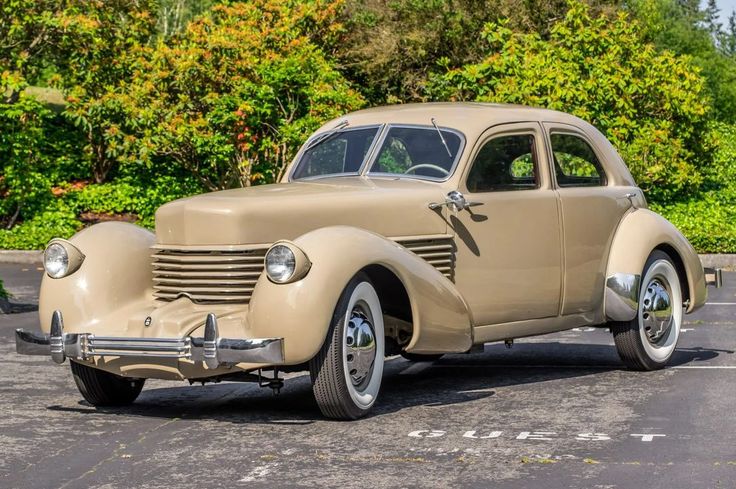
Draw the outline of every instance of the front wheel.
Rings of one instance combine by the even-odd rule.
[[[135,401],[143,387],[146,379],[130,379],[72,361],[71,370],[76,384],[84,399],[94,406],[120,406],[127,405]]]
[[[648,258],[643,271],[637,315],[633,320],[625,322],[614,322],[610,324],[616,347],[620,357],[626,366],[635,370],[655,370],[663,368],[674,353],[679,338],[683,313],[683,302],[680,278],[669,255],[656,249]]]
[[[378,295],[367,276],[359,273],[345,288],[336,306],[326,339],[319,353],[309,363],[314,395],[321,412],[328,418],[347,420],[357,419],[367,414],[375,403],[379,392],[383,373],[385,342],[382,311]]]

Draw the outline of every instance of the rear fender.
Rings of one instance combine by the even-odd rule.
[[[625,215],[616,232],[611,248],[606,275],[605,314],[608,319],[616,321],[628,321],[635,317],[642,271],[646,261],[653,250],[660,249],[672,256],[679,273],[684,273],[686,290],[682,290],[689,299],[687,313],[692,312],[703,305],[707,298],[707,293],[703,269],[696,251],[678,229],[663,217],[647,209],[638,209]]]
[[[357,228],[346,226],[325,227],[305,234],[292,242],[305,252],[312,265],[307,275],[299,281],[288,284],[274,284],[264,274],[260,277],[251,299],[247,323],[249,334],[254,337],[284,337],[284,356],[287,364],[303,363],[311,359],[320,349],[325,339],[339,297],[352,277],[367,266],[380,265],[394,273],[406,288],[411,304],[414,336],[406,349],[413,352],[465,352],[472,346],[472,320],[466,304],[452,282],[421,258],[398,244],[379,235]]]

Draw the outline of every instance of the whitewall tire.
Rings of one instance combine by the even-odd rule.
[[[345,288],[336,307],[325,342],[319,353],[310,362],[310,372],[315,398],[320,409],[326,417],[345,420],[358,418],[367,414],[375,403],[380,391],[384,362],[385,341],[382,311],[378,295],[367,276],[361,273],[355,276]]]
[[[642,276],[637,315],[632,321],[611,323],[611,328],[619,355],[624,363],[630,368],[637,370],[654,370],[663,368],[671,358],[676,348],[680,333],[683,317],[683,296],[680,277],[672,260],[666,253],[655,249],[649,257],[645,265]]]

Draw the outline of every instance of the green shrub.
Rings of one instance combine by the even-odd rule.
[[[61,199],[55,199],[50,202],[49,206],[29,219],[22,222],[7,230],[0,230],[0,249],[13,249],[28,250],[41,249],[54,237],[68,238],[82,228],[82,224],[67,204]]]
[[[666,203],[650,202],[651,209],[660,213],[678,227],[700,253],[736,253],[736,126],[722,123],[713,123],[710,128],[708,145],[713,148],[713,164],[704,170],[705,183],[701,192],[677,201]]]
[[[711,191],[684,201],[662,205],[654,203],[650,205],[651,209],[661,214],[670,221],[684,234],[699,253],[736,253],[736,191],[730,189],[726,192]]]
[[[0,280],[0,299],[7,299],[9,296],[8,292],[4,289],[3,282],[1,278]]]

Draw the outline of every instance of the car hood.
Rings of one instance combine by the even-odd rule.
[[[158,244],[187,246],[214,245],[269,244],[281,239],[293,239],[311,230],[334,225],[349,225],[369,230],[390,237],[442,234],[446,232],[446,222],[441,214],[428,208],[428,203],[443,200],[446,190],[438,184],[414,179],[368,179],[356,177],[344,177],[305,182],[274,184],[215,192],[178,200],[162,206],[156,213],[156,236]]]

